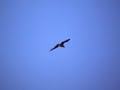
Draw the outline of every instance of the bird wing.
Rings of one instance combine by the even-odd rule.
[[[71,39],[68,39],[62,42],[60,43],[63,44],[69,41]]]
[[[51,51],[59,47],[59,44],[57,44],[57,45],[53,47],[50,51]]]

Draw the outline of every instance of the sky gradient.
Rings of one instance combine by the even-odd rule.
[[[120,90],[120,10],[120,0],[2,0],[0,6],[1,20],[0,41],[1,39],[0,52],[0,90]],[[53,46],[62,41],[68,39],[68,38],[72,39],[67,43],[65,43],[66,48],[59,48],[51,52],[49,51]]]

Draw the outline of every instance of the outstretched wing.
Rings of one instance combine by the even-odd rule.
[[[62,42],[60,43],[63,44],[69,41],[71,39],[68,39]]]
[[[53,47],[50,51],[51,51],[59,47],[59,44],[57,44],[57,45]]]

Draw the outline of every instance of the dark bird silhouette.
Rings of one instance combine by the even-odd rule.
[[[64,43],[68,42],[70,39],[68,39],[64,41],[60,43],[59,43],[50,50],[51,51],[59,47],[61,47],[65,48]]]

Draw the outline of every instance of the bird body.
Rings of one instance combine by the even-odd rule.
[[[64,43],[68,42],[70,39],[68,39],[64,41],[59,44],[59,43],[50,50],[51,51],[59,47],[61,47],[65,48]]]

